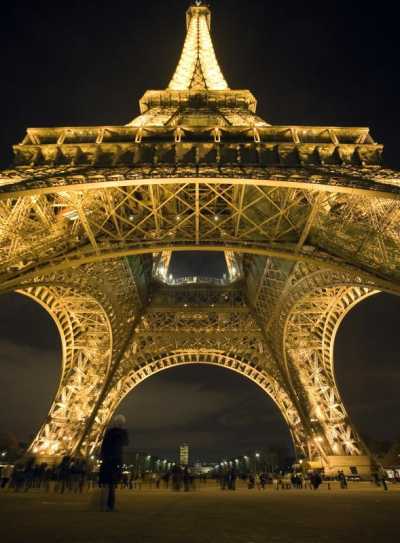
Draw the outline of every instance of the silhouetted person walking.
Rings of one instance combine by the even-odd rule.
[[[340,487],[343,489],[347,489],[348,487],[346,477],[344,474],[344,472],[342,470],[338,472],[338,479],[340,483]]]
[[[311,473],[310,478],[310,482],[313,489],[316,490],[318,489],[322,482],[322,479],[320,474],[316,471],[315,471]]]
[[[386,481],[387,474],[383,467],[381,466],[379,470],[379,479],[385,491],[389,490],[388,489],[388,487]]]
[[[183,477],[184,491],[187,492],[189,491],[191,479],[189,470],[188,466],[185,466],[183,472]]]
[[[101,448],[100,457],[102,462],[100,467],[99,480],[99,485],[108,487],[108,491],[106,507],[106,511],[114,511],[115,505],[115,489],[121,478],[123,459],[123,447],[127,445],[129,441],[127,432],[125,428],[125,417],[122,415],[117,415],[111,423],[104,436]]]

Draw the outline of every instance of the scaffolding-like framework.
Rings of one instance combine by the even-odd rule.
[[[175,365],[202,363],[221,365],[250,378],[272,397],[290,427],[297,453],[331,471],[352,465],[368,470],[369,454],[349,419],[335,383],[333,353],[335,334],[342,319],[357,302],[379,291],[400,293],[400,175],[381,165],[382,146],[374,142],[367,128],[296,126],[271,126],[256,115],[256,100],[248,90],[230,90],[219,67],[211,40],[209,8],[197,3],[187,11],[187,35],[177,70],[166,90],[146,92],[140,103],[141,114],[126,126],[46,128],[30,128],[22,142],[14,147],[15,159],[13,167],[0,173],[0,292],[19,291],[45,306],[59,327],[63,348],[63,372],[53,405],[30,450],[38,456],[52,458],[65,454],[90,454],[96,449],[105,427],[122,398],[144,378]],[[200,278],[179,283],[168,281],[168,264],[173,251],[224,251],[228,272],[224,280],[212,283]]]

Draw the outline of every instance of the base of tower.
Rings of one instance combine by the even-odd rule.
[[[31,455],[35,460],[35,464],[39,464],[39,465],[43,463],[47,464],[49,467],[53,467],[57,465],[61,462],[63,457],[59,455]]]
[[[345,475],[358,475],[363,478],[370,477],[372,472],[371,459],[366,455],[352,456],[344,455],[327,456],[325,461],[323,460],[310,462],[311,469],[323,469],[326,476],[331,477],[336,476],[339,471],[343,471]]]

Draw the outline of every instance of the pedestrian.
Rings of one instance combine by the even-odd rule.
[[[108,489],[105,508],[103,504],[102,510],[111,512],[115,510],[115,490],[121,478],[123,461],[123,447],[129,444],[129,440],[127,431],[124,427],[126,422],[124,415],[117,415],[111,423],[104,436],[100,452],[101,464],[99,476],[99,485]]]
[[[222,490],[226,490],[229,489],[229,471],[225,468],[221,475],[221,488]]]
[[[24,491],[26,492],[32,488],[34,484],[35,464],[35,459],[33,458],[29,458],[26,463],[24,469],[24,473],[23,477],[24,481],[24,486],[25,484]]]
[[[168,489],[169,487],[169,483],[171,475],[169,471],[168,471],[164,474],[163,479],[165,486],[165,488]]]
[[[338,479],[340,483],[340,487],[343,489],[347,489],[348,487],[347,481],[343,471],[341,470],[342,471],[338,471]]]
[[[171,470],[172,488],[173,491],[179,491],[181,490],[182,482],[182,471],[181,467],[175,464],[176,465],[173,465]]]
[[[57,489],[62,495],[66,489],[70,490],[71,478],[71,472],[70,467],[72,458],[68,455],[64,455],[60,463],[57,467],[57,479],[58,483],[57,485]]]
[[[1,477],[1,488],[5,488],[8,484],[11,478],[13,470],[13,466],[11,465],[7,465],[3,467]]]
[[[297,487],[298,489],[302,489],[303,487],[303,478],[302,474],[298,473],[300,474],[297,474]]]
[[[311,473],[310,478],[310,482],[313,489],[316,490],[318,489],[322,482],[322,478],[319,472],[317,471],[315,471]]]
[[[248,479],[248,489],[254,489],[255,485],[255,477],[251,474],[249,474]]]
[[[183,470],[183,481],[184,491],[187,492],[189,491],[190,485],[190,474],[188,466],[185,466]]]
[[[380,484],[379,475],[377,471],[375,471],[372,475],[373,482],[374,482],[376,486],[380,486]]]
[[[228,486],[229,490],[231,490],[235,491],[236,489],[237,472],[235,466],[231,466],[233,467],[229,470],[228,477]]]
[[[388,487],[386,482],[387,476],[387,474],[383,467],[380,467],[379,470],[379,479],[385,491],[388,491]]]

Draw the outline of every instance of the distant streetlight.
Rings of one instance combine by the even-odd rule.
[[[260,455],[257,451],[255,454],[255,472],[258,473],[258,461],[260,457]]]

